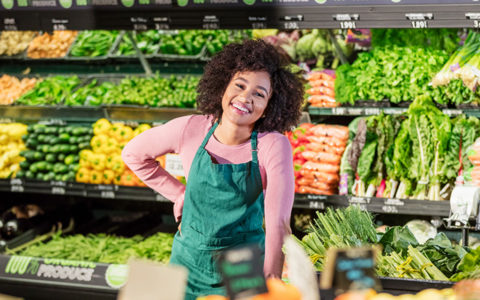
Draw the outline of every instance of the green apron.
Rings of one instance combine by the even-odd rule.
[[[174,239],[170,263],[185,266],[189,271],[188,282],[185,300],[192,300],[199,296],[210,295],[225,295],[226,292],[216,266],[215,252],[244,244],[257,244],[264,250],[265,234],[262,227],[264,212],[263,189],[257,154],[257,132],[253,131],[251,138],[252,156],[252,161],[240,164],[215,164],[205,147],[209,139],[218,125],[216,122],[204,139],[193,160],[186,188],[183,208],[181,234],[177,232]]]

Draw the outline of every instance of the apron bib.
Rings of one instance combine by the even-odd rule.
[[[265,234],[262,227],[264,212],[263,189],[257,154],[257,132],[253,131],[251,138],[252,156],[252,161],[240,164],[215,164],[205,148],[208,141],[219,124],[215,123],[206,135],[193,160],[188,181],[185,192],[181,233],[177,232],[174,239],[170,263],[188,267],[189,273],[185,300],[193,300],[200,296],[214,294],[225,295],[226,291],[222,284],[222,280],[216,266],[215,252],[244,244],[256,243],[264,250]]]

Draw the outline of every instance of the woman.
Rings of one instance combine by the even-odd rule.
[[[285,67],[284,63],[274,47],[262,41],[247,41],[242,44],[229,44],[207,64],[198,88],[197,107],[204,114],[181,117],[142,133],[127,144],[122,153],[125,163],[150,187],[174,202],[174,213],[177,221],[182,221],[173,243],[171,263],[186,266],[189,270],[189,275],[186,299],[195,299],[198,295],[225,294],[219,274],[216,269],[213,252],[247,243],[255,243],[265,250],[264,271],[266,277],[280,277],[284,259],[281,249],[284,235],[289,234],[289,222],[294,196],[294,183],[291,148],[288,139],[280,133],[290,129],[299,120],[304,87]],[[186,187],[159,166],[154,158],[170,152],[180,153],[187,181]],[[265,233],[262,227],[265,217]]]

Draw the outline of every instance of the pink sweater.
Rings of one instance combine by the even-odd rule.
[[[195,115],[182,117],[172,120],[165,124],[148,130],[131,140],[125,147],[122,153],[123,160],[134,173],[147,185],[174,203],[174,215],[179,222],[182,212],[185,186],[169,174],[155,161],[156,157],[169,153],[178,153],[181,158],[186,178],[188,181],[189,172],[194,156],[212,125],[212,118],[202,115]],[[294,197],[294,180],[291,147],[287,138],[281,133],[258,133],[258,156],[264,191],[266,242],[264,271],[265,276],[281,277],[284,258],[281,248],[283,243],[283,238],[286,234],[290,234],[290,218]],[[250,141],[243,144],[231,146],[222,144],[212,135],[206,146],[206,150],[221,164],[228,163],[237,164],[251,161],[251,146]]]

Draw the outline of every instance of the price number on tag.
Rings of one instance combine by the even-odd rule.
[[[285,22],[284,25],[284,29],[299,29],[299,26],[297,22]]]
[[[21,185],[12,185],[11,188],[11,192],[24,192],[24,187]]]
[[[54,186],[53,188],[52,186],[51,193],[53,194],[64,195],[66,191],[65,192],[65,188],[56,186]]]
[[[100,197],[106,199],[114,199],[115,197],[115,193],[112,191],[101,191]]]
[[[214,30],[219,29],[219,27],[218,23],[203,23],[203,24],[202,28],[208,30]]]
[[[252,27],[252,29],[263,29],[267,28],[266,23],[260,22],[253,22],[255,23],[251,23]]]
[[[149,29],[148,28],[146,24],[145,24],[133,24],[133,30],[141,31]]]
[[[398,210],[396,206],[390,205],[386,205],[382,206],[382,211],[386,213],[398,213]]]
[[[315,201],[310,201],[309,204],[309,208],[312,209],[324,209],[325,207],[325,206],[323,202]]]
[[[158,30],[168,30],[170,29],[169,24],[163,23],[155,23],[155,29]]]
[[[340,28],[343,29],[355,29],[356,27],[356,22],[354,21],[341,21],[340,24]]]
[[[67,30],[67,26],[66,26],[63,24],[53,24],[53,30],[58,31],[60,31]]]
[[[412,28],[419,29],[423,29],[428,28],[428,22],[425,20],[415,20],[417,21],[412,21],[411,24],[412,24]]]

